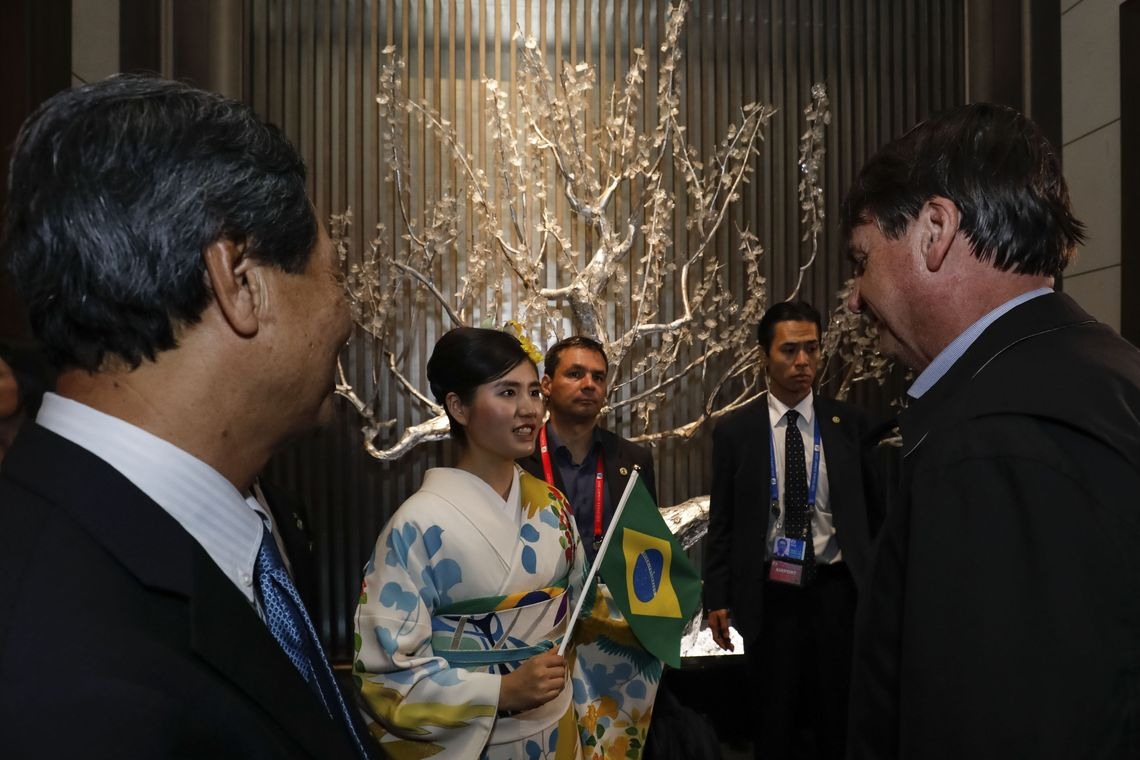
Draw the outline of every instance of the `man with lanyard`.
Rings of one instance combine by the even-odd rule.
[[[652,457],[649,451],[597,426],[597,418],[607,393],[608,360],[601,343],[583,336],[573,336],[553,344],[546,354],[541,387],[547,402],[549,420],[540,431],[533,454],[518,461],[524,469],[560,490],[571,504],[588,558],[592,561],[632,472],[636,470],[656,503],[655,477]]]
[[[705,551],[704,594],[709,624],[718,645],[731,652],[730,616],[744,639],[750,697],[753,701],[753,746],[756,757],[777,758],[802,757],[839,758],[843,756],[856,589],[870,544],[860,445],[867,427],[865,414],[851,405],[815,396],[812,389],[820,358],[821,317],[813,307],[803,302],[783,302],[766,311],[757,333],[766,365],[769,394],[723,419],[714,430],[709,532]]]
[[[593,562],[598,548],[632,472],[637,471],[653,499],[657,501],[653,460],[648,450],[598,426],[597,419],[607,393],[608,361],[602,344],[585,336],[572,336],[552,345],[546,353],[541,388],[546,399],[549,419],[540,431],[533,454],[520,460],[519,464],[530,473],[559,489],[570,502],[589,562]],[[676,756],[678,737],[700,736],[702,731],[711,731],[696,714],[685,710],[669,688],[667,673],[658,686],[653,709],[653,718],[641,760]],[[706,754],[699,754],[691,759],[698,760]]]

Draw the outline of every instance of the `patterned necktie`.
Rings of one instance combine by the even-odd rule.
[[[335,681],[331,666],[325,655],[313,624],[285,566],[272,534],[268,528],[263,533],[263,539],[256,559],[255,570],[257,590],[266,624],[271,634],[308,684],[318,696],[330,716],[343,722],[361,758],[368,757],[356,732],[343,696]]]
[[[805,462],[805,451],[802,436],[797,424],[800,415],[793,409],[786,413],[784,493],[784,532],[787,537],[805,540],[804,573],[804,581],[809,581],[814,573],[814,549],[811,525],[811,514],[807,503],[808,489]]]

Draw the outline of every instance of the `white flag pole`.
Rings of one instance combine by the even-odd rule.
[[[609,526],[599,547],[568,625],[558,652],[559,656],[564,656],[573,631],[580,614],[589,589],[598,571],[601,561],[607,550],[613,534],[639,476],[638,470],[634,469],[624,490]]]

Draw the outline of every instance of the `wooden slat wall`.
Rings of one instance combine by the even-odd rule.
[[[375,97],[382,48],[392,43],[407,60],[412,97],[428,99],[451,121],[485,168],[491,169],[483,77],[502,80],[513,101],[518,55],[510,39],[516,24],[535,37],[554,65],[587,61],[596,67],[599,84],[595,112],[624,73],[634,46],[655,55],[664,26],[665,2],[646,0],[244,0],[246,100],[295,140],[310,166],[312,197],[321,216],[353,208],[352,246],[358,256],[380,221],[395,235],[401,231],[378,153],[380,142]],[[730,217],[716,250],[739,297],[742,284],[735,227],[751,227],[763,240],[770,302],[784,298],[793,286],[803,254],[796,189],[799,138],[812,82],[826,80],[833,106],[824,181],[828,218],[819,260],[804,282],[803,296],[827,311],[849,270],[839,253],[833,220],[844,189],[873,149],[929,114],[964,101],[963,0],[693,0],[685,36],[683,121],[704,156],[710,154],[743,103],[758,100],[777,105],[753,180]],[[320,560],[322,597],[319,612],[321,632],[338,660],[349,658],[358,573],[385,518],[417,487],[426,468],[450,461],[448,445],[425,446],[396,464],[376,463],[361,450],[357,421],[343,406],[334,426],[284,452],[271,464],[269,476],[308,505]],[[663,505],[709,491],[708,431],[692,441],[664,443],[655,450]],[[412,121],[407,131],[419,202],[462,180]],[[422,367],[445,324],[428,318],[426,329],[408,333],[400,347],[411,367]],[[374,342],[358,337],[343,356],[357,386],[370,391]],[[385,414],[398,420],[397,431],[424,418],[423,411],[405,395],[384,390]],[[693,418],[702,401],[696,394],[682,394],[662,412],[667,426]],[[651,58],[642,123],[648,129],[655,121],[656,70]],[[513,293],[509,286],[487,297],[486,309],[509,319]],[[687,247],[684,193],[679,191],[674,237],[678,250]],[[466,267],[462,255],[435,272],[446,283],[455,283]],[[592,247],[579,224],[571,230],[578,251]],[[869,388],[860,399],[872,407],[882,404],[884,393]],[[610,309],[611,324],[625,319],[626,303],[614,302]],[[607,421],[616,430],[625,431],[632,420],[625,417]],[[632,202],[628,193],[617,200],[620,212]],[[664,293],[667,311],[679,294]]]

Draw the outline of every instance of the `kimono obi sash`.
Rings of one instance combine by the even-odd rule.
[[[562,642],[569,616],[569,596],[566,592],[567,578],[552,587],[500,597],[488,597],[464,601],[438,608],[432,619],[432,651],[454,667],[472,671],[504,675],[518,668],[526,659],[556,647]],[[488,743],[495,744],[516,741],[555,724],[569,709],[572,696],[571,678],[568,670],[564,689],[556,698],[537,708],[511,715],[499,715]]]
[[[432,620],[432,647],[434,654],[447,660],[450,666],[477,671],[504,673],[514,670],[525,660],[560,644],[568,619],[567,578],[551,587],[508,595],[467,600],[437,608]]]

